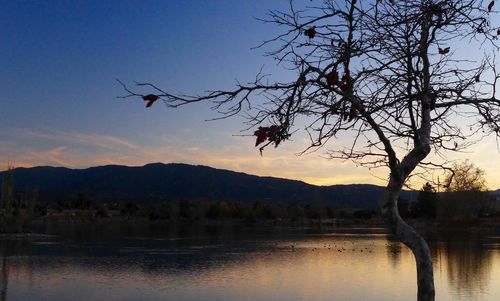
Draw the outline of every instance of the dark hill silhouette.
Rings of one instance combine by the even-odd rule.
[[[320,186],[311,185],[301,181],[270,177],[260,177],[239,172],[185,164],[170,164],[154,163],[139,167],[132,167],[112,165],[93,167],[85,169],[72,169],[60,167],[49,167],[15,168],[14,173],[14,190],[18,192],[29,191],[34,188],[38,189],[40,199],[44,201],[73,199],[77,194],[82,193],[95,200],[103,202],[117,201],[150,202],[168,200],[188,199],[192,200],[204,198],[214,200],[224,200],[242,202],[286,202],[317,203],[321,201],[329,205],[340,205],[353,208],[376,208],[385,188],[379,186],[363,184]],[[409,192],[404,192],[405,196],[409,196]]]

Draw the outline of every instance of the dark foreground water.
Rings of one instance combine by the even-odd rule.
[[[273,300],[277,301],[312,300],[416,300],[416,288],[414,259],[407,249],[384,234],[382,229],[338,229],[334,231],[323,231],[287,228],[267,229],[237,226],[218,227],[116,224],[100,224],[87,225],[69,224],[42,226],[38,231],[57,236],[31,239],[0,239],[0,300],[86,300],[221,300]],[[500,237],[493,235],[466,235],[462,233],[442,235],[431,242],[434,260],[437,300],[500,300]]]

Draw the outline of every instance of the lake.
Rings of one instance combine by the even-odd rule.
[[[285,227],[263,228],[244,226],[209,226],[136,223],[113,223],[73,224],[41,224],[35,231],[51,236],[13,239],[5,236],[0,239],[1,266],[0,283],[1,289],[0,300],[86,300],[207,300],[273,300],[277,301],[310,300],[416,300],[416,280],[414,259],[410,251],[378,228],[344,228],[324,230]],[[429,237],[434,263],[437,300],[497,300],[500,295],[500,236],[457,233]]]

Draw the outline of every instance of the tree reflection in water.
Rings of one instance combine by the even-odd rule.
[[[398,266],[401,260],[402,245],[399,241],[394,238],[388,235],[387,240],[386,249],[388,258],[393,266],[394,267]]]
[[[0,283],[1,286],[0,291],[0,300],[2,301],[6,301],[7,299],[7,294],[9,275],[9,269],[8,254],[6,254],[6,251],[7,245],[3,243],[0,246],[1,253],[2,259],[2,267]]]
[[[483,294],[487,292],[491,276],[492,258],[492,253],[485,245],[481,237],[461,234],[450,234],[441,239],[442,242],[437,249],[438,257],[444,260],[448,281],[454,289],[455,293],[463,297],[469,297],[471,298],[479,293]]]
[[[483,236],[460,232],[453,232],[449,231],[438,235],[429,240],[432,256],[434,263],[435,275],[444,275],[450,287],[450,293],[454,296],[453,300],[468,300],[477,299],[478,294],[484,295],[489,293],[490,289],[489,285],[492,277],[493,255],[494,253],[488,245],[489,240]],[[387,255],[393,267],[398,266],[402,261],[402,254],[404,246],[390,236],[388,236],[386,246]]]
[[[299,295],[310,300],[414,300],[415,276],[413,257],[405,246],[385,235],[345,232],[331,233],[318,233],[308,229],[283,228],[275,230],[238,227],[169,227],[153,223],[144,227],[99,225],[69,225],[64,228],[53,229],[54,238],[18,239],[0,238],[1,271],[0,276],[0,300],[68,300],[67,292],[82,292],[76,300],[191,300],[270,300],[292,300]],[[500,278],[500,254],[497,248],[499,238],[488,238],[460,233],[429,236],[435,269],[438,300],[496,300],[500,291],[494,283]],[[103,290],[111,292],[107,295],[100,295]]]

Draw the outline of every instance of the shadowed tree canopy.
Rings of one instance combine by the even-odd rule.
[[[387,0],[362,1],[344,0],[309,1],[304,7],[297,7],[291,2],[287,11],[270,11],[263,21],[282,28],[281,34],[264,42],[261,46],[279,65],[295,74],[294,80],[284,81],[259,72],[253,81],[246,84],[238,83],[233,90],[215,90],[199,95],[178,95],[151,83],[137,83],[137,90],[144,89],[146,93],[156,95],[172,108],[199,102],[210,102],[223,118],[240,114],[244,115],[261,151],[270,145],[277,146],[288,139],[298,130],[304,129],[311,141],[305,152],[326,146],[331,158],[350,159],[363,166],[388,168],[389,172],[386,197],[381,205],[383,215],[396,236],[412,250],[416,257],[419,300],[434,300],[434,289],[430,253],[426,242],[398,216],[397,202],[401,189],[412,175],[419,174],[418,168],[440,168],[442,162],[426,162],[425,158],[432,150],[441,155],[448,151],[460,151],[490,134],[500,135],[500,102],[496,94],[496,84],[500,75],[495,65],[496,43],[500,28],[492,22],[496,13],[494,2],[451,0],[429,0],[409,1]],[[344,148],[328,142],[345,131],[352,136],[352,145]],[[120,82],[127,93],[124,98],[145,97]]]
[[[446,190],[448,192],[454,192],[473,191],[478,192],[487,190],[484,170],[477,167],[472,163],[467,160],[461,163],[454,163],[451,169],[452,171],[445,180],[445,183],[447,183]]]
[[[483,214],[491,212],[492,206],[490,197],[487,189],[485,177],[485,172],[467,160],[460,163],[454,163],[452,168],[445,181],[446,185],[445,189],[446,193],[442,195],[438,212],[439,218],[448,222],[469,223],[476,221]]]
[[[427,218],[433,218],[436,216],[436,212],[439,200],[438,195],[434,187],[428,182],[423,185],[417,196],[417,200],[414,206],[415,215]]]

